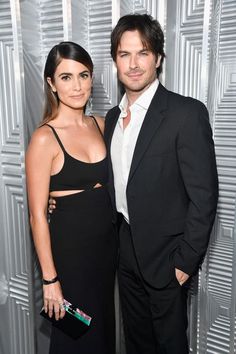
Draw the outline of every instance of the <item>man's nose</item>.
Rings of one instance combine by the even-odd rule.
[[[134,69],[138,67],[138,64],[136,56],[131,56],[130,59],[129,65],[130,69]]]

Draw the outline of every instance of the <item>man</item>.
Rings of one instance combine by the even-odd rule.
[[[198,271],[205,255],[216,211],[218,192],[218,184],[213,139],[207,111],[202,103],[194,99],[181,96],[165,89],[158,80],[164,57],[164,37],[159,23],[150,16],[133,14],[122,17],[118,22],[111,35],[111,54],[116,65],[119,79],[124,86],[126,92],[119,105],[110,110],[106,116],[105,137],[107,145],[110,173],[110,189],[114,208],[117,210],[121,222],[119,234],[120,244],[120,253],[118,275],[126,344],[127,354],[188,354],[188,346],[186,333],[187,323],[186,303],[189,278]]]

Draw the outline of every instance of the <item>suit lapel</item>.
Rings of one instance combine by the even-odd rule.
[[[136,144],[131,165],[128,181],[129,183],[139,164],[148,146],[161,123],[164,118],[164,114],[162,113],[166,110],[167,102],[167,90],[159,83],[157,90],[152,100],[149,108],[144,119]]]
[[[120,114],[120,110],[118,106],[116,108],[115,106],[114,113],[112,115],[112,119],[108,119],[110,120],[107,122],[106,130],[105,128],[106,133],[105,135],[105,139],[107,146],[108,152],[110,153],[111,142],[115,127],[118,120]]]
[[[113,179],[113,172],[111,158],[111,144],[112,138],[116,124],[120,114],[120,110],[118,106],[117,106],[113,108],[108,114],[105,121],[105,126],[104,137],[106,145],[107,151],[108,162],[109,178],[109,179],[113,185],[114,182]]]

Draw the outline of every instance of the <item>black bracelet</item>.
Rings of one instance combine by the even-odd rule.
[[[57,275],[56,277],[50,280],[48,280],[42,279],[43,285],[47,285],[57,282],[59,279]]]

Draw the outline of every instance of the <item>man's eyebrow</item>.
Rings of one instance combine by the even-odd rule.
[[[129,51],[124,49],[120,49],[116,52],[119,53],[129,53]],[[144,52],[149,51],[150,51],[150,49],[143,47],[145,48],[140,49],[138,52],[138,53],[142,52],[146,51]]]
[[[116,52],[119,53],[128,53],[128,51],[124,49],[120,49]]]

